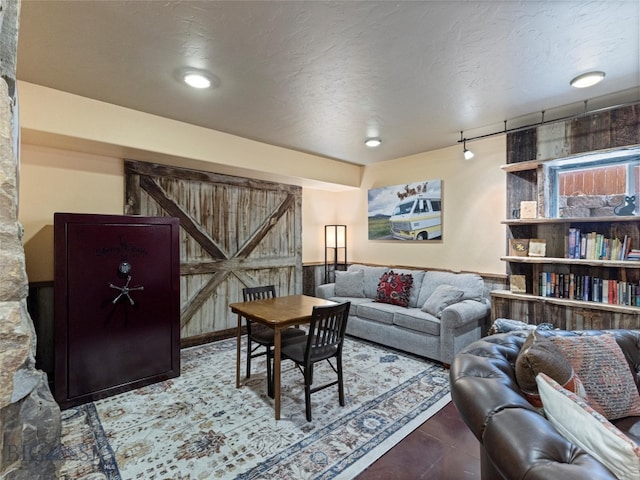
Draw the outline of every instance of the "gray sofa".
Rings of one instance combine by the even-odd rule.
[[[316,296],[338,302],[351,301],[351,307],[346,334],[436,360],[449,366],[456,355],[462,348],[481,337],[489,321],[490,303],[485,295],[483,278],[476,274],[402,269],[361,265],[351,265],[346,272],[336,272],[336,282],[316,287]],[[381,276],[390,269],[399,274],[411,274],[413,281],[407,307],[375,301]]]

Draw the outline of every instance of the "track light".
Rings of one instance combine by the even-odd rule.
[[[465,144],[463,152],[465,160],[469,160],[473,158],[474,157],[474,153],[466,148],[466,141]]]
[[[463,136],[463,131],[461,131],[460,142],[464,143],[463,144],[463,153],[465,160],[469,160],[473,158],[474,157],[474,153],[466,148],[466,140]]]

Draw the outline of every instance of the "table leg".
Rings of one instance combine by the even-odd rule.
[[[237,343],[236,374],[236,388],[240,388],[241,384],[240,383],[240,375],[241,353],[241,335],[242,319],[242,315],[238,313],[237,318]]]
[[[273,373],[274,381],[274,395],[275,403],[274,407],[275,411],[275,419],[280,420],[280,391],[281,369],[281,330],[278,328],[274,328],[274,369]]]

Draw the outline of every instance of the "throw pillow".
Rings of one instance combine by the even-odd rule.
[[[385,303],[407,307],[409,303],[410,292],[413,285],[413,278],[411,274],[396,274],[391,270],[383,274],[378,285],[376,302]]]
[[[599,335],[553,336],[549,338],[560,350],[567,359],[583,382],[588,398],[589,404],[609,420],[613,420],[629,416],[640,416],[640,396],[632,375],[631,369],[623,353],[612,334],[607,333]]]
[[[563,388],[542,372],[537,378],[538,387],[544,407],[544,413],[546,417],[563,436],[589,453],[614,473],[621,480],[637,480],[640,476],[640,448],[622,432],[580,398],[571,392]]]
[[[357,270],[355,271],[335,271],[335,295],[342,297],[353,297],[364,298],[364,270]]]
[[[516,380],[525,397],[534,406],[540,408],[542,404],[537,386],[536,378],[539,373],[544,373],[565,388],[586,399],[585,388],[573,368],[556,345],[549,340],[541,336],[534,330],[528,337],[521,349],[516,360],[515,367]]]
[[[464,293],[461,289],[450,285],[439,285],[425,303],[422,308],[422,311],[429,313],[439,318],[441,317],[442,312],[445,308],[462,300]]]

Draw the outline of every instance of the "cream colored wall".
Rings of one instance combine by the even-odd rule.
[[[462,160],[460,145],[369,166],[365,168],[275,147],[133,111],[21,82],[19,88],[23,139],[20,178],[20,219],[25,229],[25,248],[29,280],[33,282],[53,280],[53,213],[57,211],[119,214],[123,212],[123,157],[131,158],[299,185],[303,186],[302,215],[303,263],[324,262],[323,226],[327,224],[348,224],[349,261],[416,266],[504,274],[504,265],[497,259],[504,253],[505,231],[499,220],[504,216],[505,176],[498,166],[505,163],[505,137],[496,137],[471,143],[477,156],[469,163]],[[443,242],[369,241],[367,237],[367,189],[438,178],[443,180]]]
[[[499,222],[505,217],[505,173],[498,167],[506,162],[505,136],[498,136],[468,144],[475,153],[475,158],[468,162],[463,159],[461,145],[372,165],[366,166],[360,190],[333,194],[304,188],[303,204],[309,204],[303,216],[303,228],[314,231],[305,235],[303,262],[324,261],[323,246],[311,241],[322,242],[322,226],[326,223],[348,224],[348,237],[349,261],[427,267],[501,275],[505,273],[505,264],[498,259],[505,253],[505,227]],[[415,242],[368,240],[367,215],[367,189],[398,185],[429,179],[441,179],[443,196],[443,241]]]
[[[53,216],[55,212],[112,214],[123,214],[124,174],[123,163],[121,159],[22,144],[21,149],[19,204],[19,221],[23,224],[27,275],[30,282],[53,281]]]

